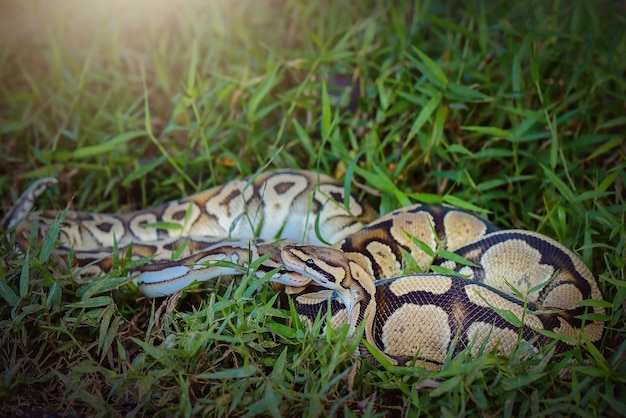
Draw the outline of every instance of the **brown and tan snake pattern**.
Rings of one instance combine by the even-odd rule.
[[[281,291],[290,298],[303,321],[312,322],[318,314],[328,314],[333,327],[349,322],[351,331],[364,324],[364,339],[396,365],[416,361],[427,366],[441,365],[452,347],[456,352],[468,347],[507,354],[521,343],[530,343],[535,349],[555,341],[556,352],[564,352],[584,339],[598,344],[603,334],[603,323],[592,318],[605,314],[603,308],[588,302],[586,307],[580,302],[603,299],[593,274],[573,252],[547,236],[523,230],[498,230],[495,226],[473,214],[452,207],[437,205],[412,205],[378,217],[375,211],[352,195],[346,197],[342,185],[330,177],[308,171],[282,170],[234,181],[176,201],[132,213],[107,214],[66,211],[61,215],[55,211],[32,211],[38,194],[56,182],[51,178],[38,181],[25,192],[5,218],[4,227],[15,231],[17,245],[24,251],[35,238],[41,241],[55,223],[59,226],[57,254],[71,256],[81,275],[94,276],[111,269],[114,249],[135,259],[150,257],[150,261],[131,271],[131,279],[147,297],[170,295],[196,282],[219,276],[242,274],[255,259],[267,257],[256,272],[258,277],[270,276],[272,281],[286,286]],[[34,222],[38,222],[37,237],[30,237]],[[516,321],[505,320],[504,311],[512,313]],[[554,341],[544,331],[560,336]]]

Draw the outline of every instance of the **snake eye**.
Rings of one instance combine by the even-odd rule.
[[[284,267],[277,272],[282,275],[287,274],[288,270]]]
[[[305,264],[309,267],[314,267],[315,265],[315,261],[312,259],[307,259],[305,262]]]

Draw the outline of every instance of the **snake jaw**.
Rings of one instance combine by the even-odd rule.
[[[309,277],[286,268],[282,268],[272,275],[272,276],[269,280],[271,282],[287,286],[298,287],[303,287],[309,285],[312,281]]]

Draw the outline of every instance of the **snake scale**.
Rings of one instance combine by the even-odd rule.
[[[351,333],[359,326],[364,326],[364,339],[395,365],[420,364],[429,367],[439,367],[451,351],[455,354],[469,346],[472,353],[485,348],[506,355],[521,343],[529,343],[535,351],[552,342],[558,354],[584,341],[598,344],[603,335],[603,323],[597,320],[605,311],[597,302],[603,298],[593,275],[577,255],[549,237],[525,230],[499,230],[494,225],[471,213],[450,206],[415,204],[379,217],[373,209],[352,194],[346,196],[343,186],[331,177],[303,170],[278,170],[227,183],[189,197],[131,213],[107,214],[66,211],[33,211],[37,196],[56,181],[47,177],[34,183],[18,200],[3,222],[6,228],[15,230],[17,246],[24,251],[35,239],[42,240],[56,222],[59,226],[57,254],[70,257],[82,275],[95,276],[112,268],[112,254],[115,250],[134,259],[150,259],[130,272],[132,280],[148,298],[169,295],[196,282],[223,275],[243,274],[252,261],[264,258],[255,274],[283,286],[282,295],[291,300],[301,319],[310,324],[319,314],[330,320],[329,326],[337,327],[347,322]]]

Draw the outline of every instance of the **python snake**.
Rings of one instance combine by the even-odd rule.
[[[328,176],[302,170],[279,170],[228,183],[182,199],[133,213],[107,214],[77,212],[32,211],[37,197],[56,180],[47,178],[34,183],[18,200],[3,222],[6,228],[15,229],[16,243],[24,252],[35,237],[41,242],[61,215],[57,253],[71,258],[83,275],[94,275],[111,270],[114,250],[135,259],[150,259],[131,271],[132,280],[148,298],[171,294],[194,283],[222,275],[243,274],[252,261],[265,257],[255,274],[260,277],[269,275],[272,282],[284,285],[283,295],[290,298],[302,320],[310,323],[318,316],[328,314],[332,328],[348,322],[351,331],[363,324],[365,340],[394,364],[403,365],[415,361],[428,367],[441,365],[452,348],[455,354],[464,348],[494,350],[505,356],[521,343],[528,343],[536,350],[554,340],[556,353],[565,352],[583,340],[598,344],[603,334],[603,323],[597,318],[605,312],[598,302],[580,302],[603,299],[593,274],[573,252],[542,234],[520,230],[499,231],[494,225],[468,212],[450,206],[417,204],[397,210],[379,218],[374,210],[351,194],[346,196],[342,185]],[[39,236],[29,237],[35,224]]]

